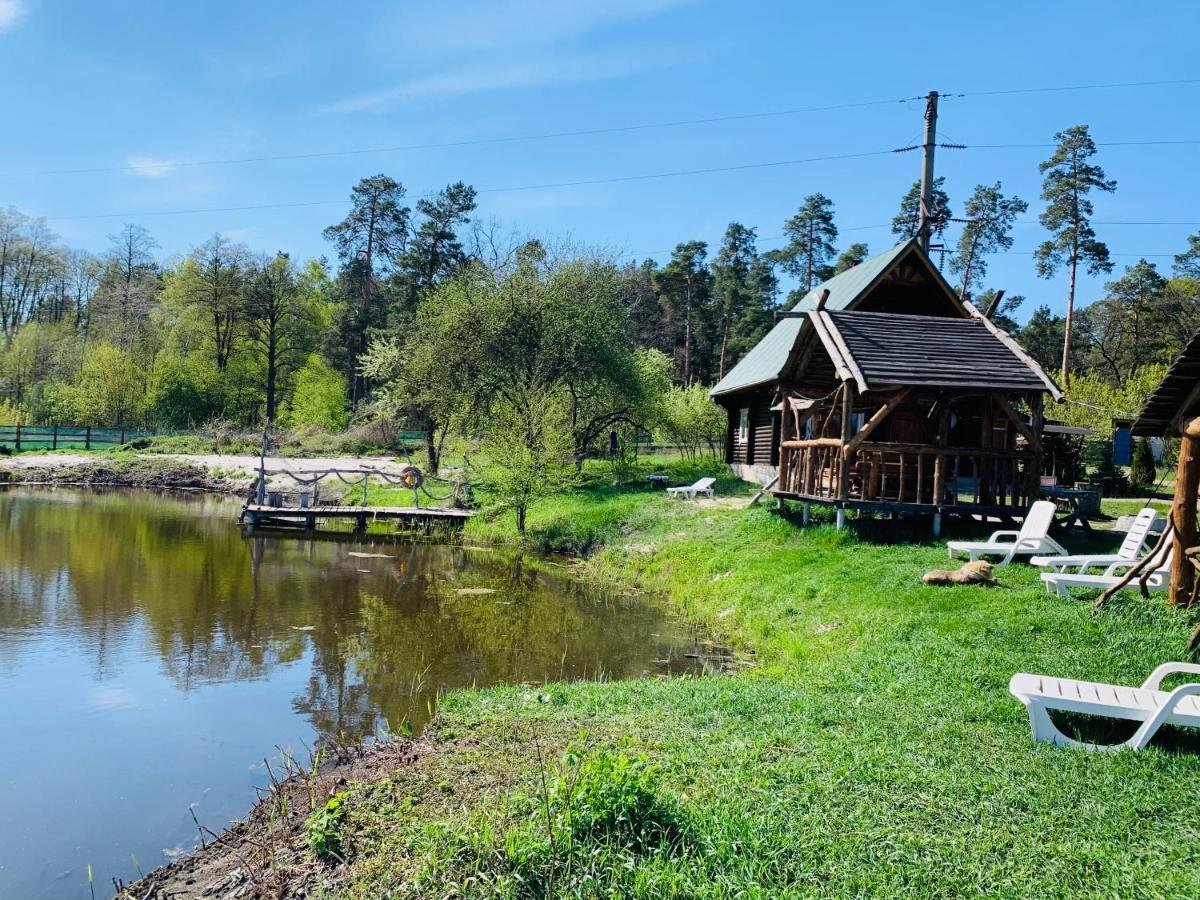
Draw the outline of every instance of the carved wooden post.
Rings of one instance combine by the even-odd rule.
[[[843,383],[841,410],[841,438],[842,446],[837,453],[831,454],[838,468],[837,475],[837,495],[839,500],[845,501],[848,496],[849,468],[849,460],[843,452],[852,435],[852,395],[854,388],[849,381]],[[839,506],[837,510],[837,529],[844,528],[846,515],[844,506]]]
[[[1200,417],[1185,421],[1181,428],[1181,442],[1172,511],[1175,526],[1170,591],[1171,604],[1181,605],[1190,601],[1195,574],[1192,565],[1184,555],[1184,551],[1196,544],[1197,491],[1200,486]]]
[[[1031,412],[1030,428],[1037,441],[1031,448],[1033,455],[1027,463],[1030,469],[1027,475],[1027,503],[1031,504],[1039,498],[1040,492],[1043,451],[1042,441],[1045,422],[1044,407],[1044,395],[1039,391],[1031,394],[1028,400]]]
[[[994,462],[990,457],[981,456],[977,472],[979,503],[990,504],[994,502],[992,487],[992,478]],[[986,450],[992,448],[993,444],[994,404],[990,392],[984,392],[984,410],[982,420],[981,447]]]

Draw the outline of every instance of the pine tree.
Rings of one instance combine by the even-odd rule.
[[[959,239],[957,250],[950,263],[950,271],[962,277],[961,295],[965,296],[972,287],[982,283],[986,275],[986,256],[997,251],[1010,249],[1012,245],[1011,228],[1017,216],[1027,211],[1028,203],[1014,196],[1006,197],[1001,190],[1001,184],[998,180],[994,185],[977,185],[964,207],[964,214],[967,220]]]
[[[1200,234],[1193,234],[1188,237],[1188,249],[1182,253],[1175,256],[1173,270],[1176,276],[1200,280]]]
[[[904,239],[910,239],[916,235],[920,220],[920,181],[916,181],[901,199],[899,213],[893,218],[891,227],[892,233]],[[944,188],[945,177],[935,177],[931,193],[931,225],[930,234],[939,236],[943,233],[953,217],[948,196]]]
[[[695,376],[693,365],[698,338],[706,321],[711,290],[712,275],[706,262],[707,246],[704,241],[687,241],[677,245],[670,261],[653,275],[655,286],[670,317],[677,343],[682,338],[680,357],[680,378],[685,386],[690,386]]]
[[[834,223],[833,202],[823,194],[817,193],[805,198],[797,213],[784,223],[784,232],[788,240],[787,246],[773,252],[770,257],[786,272],[802,280],[805,292],[811,291],[813,286],[829,278],[833,273],[832,259],[836,251],[834,245],[838,236],[838,230]]]
[[[1113,268],[1106,245],[1099,241],[1090,223],[1093,207],[1088,195],[1094,190],[1110,193],[1116,190],[1116,181],[1107,179],[1102,168],[1088,161],[1097,153],[1087,125],[1077,125],[1055,134],[1057,146],[1051,158],[1040,164],[1039,169],[1045,176],[1041,197],[1048,204],[1038,220],[1054,236],[1039,246],[1034,254],[1039,277],[1050,278],[1065,264],[1070,272],[1061,367],[1063,386],[1069,385],[1071,348],[1077,269],[1082,262],[1089,274],[1109,273]]]
[[[715,300],[720,317],[721,336],[718,375],[721,379],[727,370],[731,331],[734,321],[740,317],[746,308],[755,302],[755,292],[751,280],[752,270],[757,256],[755,248],[755,230],[733,221],[727,228],[722,245],[713,266]]]
[[[862,263],[868,256],[869,252],[867,243],[853,243],[838,256],[833,268],[833,274],[839,274]]]

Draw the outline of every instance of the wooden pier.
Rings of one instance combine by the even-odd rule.
[[[301,507],[248,504],[242,510],[241,519],[249,529],[266,528],[312,531],[317,530],[319,521],[350,521],[356,532],[365,532],[369,524],[377,522],[393,522],[409,530],[431,532],[435,527],[459,530],[474,513],[470,511],[450,508],[331,506],[324,505]]]

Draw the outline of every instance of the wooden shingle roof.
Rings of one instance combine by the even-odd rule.
[[[1036,363],[995,326],[977,313],[966,319],[851,310],[823,310],[808,313],[819,338],[838,369],[855,381],[860,391],[892,386],[916,386],[1048,391],[1058,399],[1059,391]]]
[[[1132,433],[1137,436],[1156,437],[1171,434],[1178,437],[1177,425],[1180,421],[1200,415],[1200,332],[1198,332],[1174,361],[1165,377],[1149,398],[1132,426]]]

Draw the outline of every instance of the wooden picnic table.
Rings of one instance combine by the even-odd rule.
[[[1040,489],[1041,495],[1052,500],[1061,507],[1065,508],[1067,514],[1063,519],[1059,520],[1059,524],[1069,527],[1076,525],[1090,532],[1091,528],[1088,516],[1100,513],[1100,493],[1098,489],[1044,485]]]

